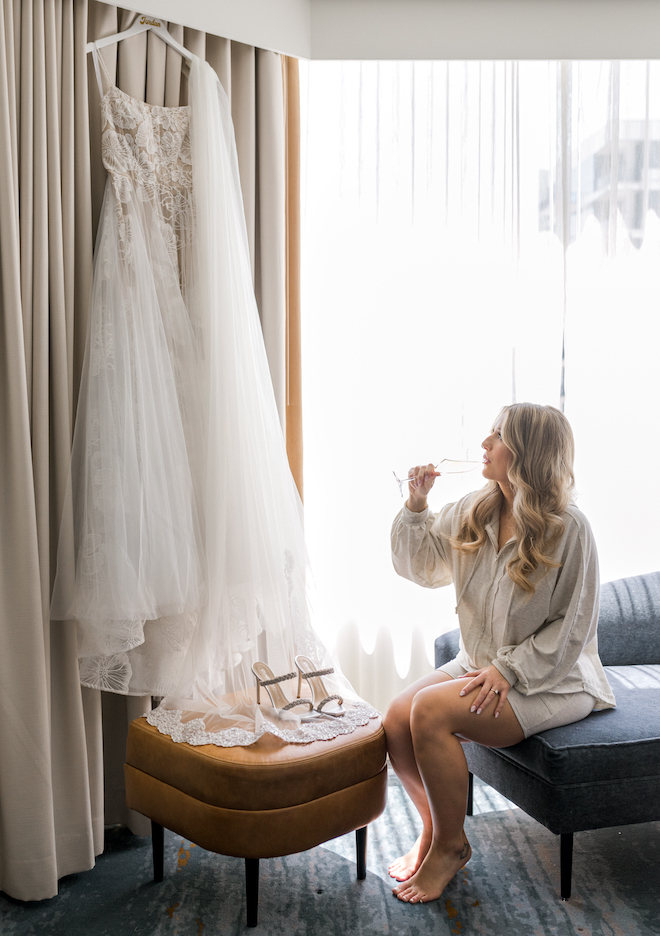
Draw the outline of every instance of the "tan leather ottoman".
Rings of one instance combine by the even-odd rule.
[[[267,733],[249,747],[193,746],[174,742],[148,723],[143,716],[129,725],[125,770],[127,805],[152,820],[155,880],[163,880],[163,826],[210,851],[246,859],[247,926],[257,925],[258,859],[282,856],[303,851],[356,829],[358,878],[366,878],[366,827],[385,808],[387,792],[386,743],[380,718],[371,719],[367,725],[329,741],[317,741],[303,745],[286,743]]]

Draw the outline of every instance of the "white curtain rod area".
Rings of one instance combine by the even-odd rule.
[[[141,13],[182,22],[187,26],[299,58],[314,60],[609,60],[657,58],[660,29],[660,4],[655,0],[188,0],[184,6],[177,0],[146,0],[139,6],[127,7]]]

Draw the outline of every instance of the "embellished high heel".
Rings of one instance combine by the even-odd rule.
[[[300,699],[302,678],[307,679],[313,698],[313,709],[322,716],[342,717],[346,714],[343,705],[343,697],[338,694],[328,695],[322,676],[333,674],[334,668],[315,670],[312,662],[307,656],[299,655],[295,657],[295,662],[298,669],[298,685],[297,694]],[[337,708],[333,710],[322,710],[327,703],[337,700]]]
[[[307,707],[307,712],[299,715],[302,721],[308,721],[316,719],[319,715],[314,709],[313,703],[310,699],[298,697],[291,702],[287,699],[279,683],[295,678],[295,671],[275,678],[270,667],[265,663],[258,661],[251,666],[257,682],[257,704],[260,704],[260,692],[262,687],[266,689],[273,707],[278,714],[290,711],[296,707],[303,705]]]

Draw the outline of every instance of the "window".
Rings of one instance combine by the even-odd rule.
[[[649,166],[660,142],[660,66],[656,63],[311,63],[303,69],[304,226],[303,231],[303,352],[306,524],[311,560],[329,618],[326,640],[339,639],[340,660],[357,687],[375,668],[390,666],[392,680],[415,676],[422,646],[430,662],[434,636],[455,626],[453,589],[430,593],[396,577],[389,558],[389,527],[402,502],[391,472],[405,473],[411,465],[448,457],[480,457],[479,447],[502,403],[525,399],[564,407],[576,433],[578,502],[596,531],[604,580],[660,568],[656,529],[660,516],[652,466],[659,455],[655,429],[660,405],[657,373],[660,223],[654,213],[646,216],[636,190],[623,199],[623,183],[649,187],[648,205],[656,207],[660,180],[639,173],[638,155],[647,129],[658,137],[649,147]],[[435,508],[482,484],[479,469],[475,474],[438,480],[431,501]],[[383,705],[387,690],[374,687],[370,700]],[[621,171],[611,175],[613,152]]]

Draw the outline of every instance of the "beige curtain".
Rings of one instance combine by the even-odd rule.
[[[82,690],[78,682],[75,626],[69,622],[49,622],[49,604],[60,523],[62,516],[78,384],[84,347],[94,239],[105,178],[100,156],[98,90],[85,42],[127,28],[137,15],[93,0],[0,0],[0,484],[0,753],[0,889],[16,899],[37,900],[56,895],[58,877],[90,868],[103,847],[103,748],[105,743],[106,822],[126,821],[122,771],[127,722],[149,703]],[[257,296],[283,429],[287,419],[287,255],[285,86],[281,56],[169,24],[172,35],[215,68],[232,102]],[[150,103],[171,106],[187,103],[180,58],[151,34],[143,34],[102,52],[121,89]]]
[[[96,693],[81,693],[77,677],[76,633],[72,623],[49,624],[50,589],[65,488],[73,418],[74,388],[91,266],[91,234],[86,73],[84,49],[86,22],[85,8],[68,0],[20,3],[3,0],[0,21],[0,328],[0,476],[2,485],[0,559],[0,888],[19,899],[41,899],[57,893],[57,877],[91,867],[103,844],[100,700]]]

